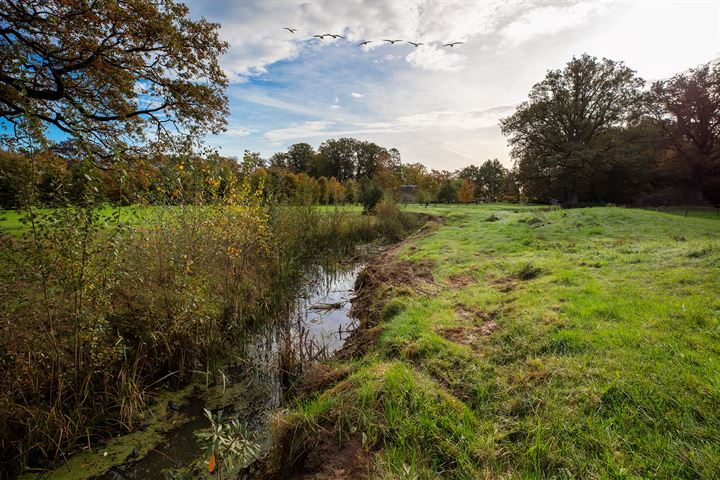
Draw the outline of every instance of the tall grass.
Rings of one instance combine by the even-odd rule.
[[[180,387],[195,370],[206,371],[240,346],[249,328],[284,308],[305,267],[320,258],[344,256],[358,243],[397,236],[401,214],[389,207],[385,219],[346,212],[318,212],[315,208],[270,204],[246,184],[220,203],[155,209],[151,217],[129,224],[117,213],[110,215],[91,206],[26,211],[21,235],[0,234],[0,362],[2,366],[0,380],[0,477],[26,468],[48,466],[83,446],[101,441],[108,435],[137,428],[135,420],[151,401],[153,392],[160,386]]]

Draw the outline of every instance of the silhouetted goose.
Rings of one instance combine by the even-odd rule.
[[[330,34],[324,34],[320,35],[313,35],[313,37],[318,38],[322,40],[327,36],[333,36]]]
[[[399,42],[403,41],[399,39],[398,40],[384,39],[383,39],[384,42],[387,42],[393,45],[398,42]]]
[[[418,47],[419,46],[424,45],[424,43],[420,43],[412,42],[408,41],[407,43],[408,43],[414,46],[414,47]]]
[[[464,43],[465,42],[453,42],[445,44],[444,43],[443,47],[451,47],[451,48],[457,45]]]
[[[340,38],[342,39],[345,39],[345,37],[341,35],[337,34],[331,34],[329,35],[335,39]]]
[[[297,29],[295,29],[287,27],[284,27],[282,28],[288,31],[293,34],[299,30]]]
[[[356,45],[358,46],[363,46],[373,42],[374,41],[363,41]]]

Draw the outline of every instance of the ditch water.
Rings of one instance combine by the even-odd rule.
[[[355,281],[362,265],[355,265],[331,272],[321,268],[308,278],[287,315],[253,333],[249,338],[242,353],[230,365],[223,368],[218,384],[193,397],[179,410],[190,420],[171,432],[142,459],[115,466],[105,474],[95,478],[103,480],[139,480],[164,478],[164,470],[185,468],[199,458],[201,451],[193,433],[210,425],[204,415],[204,407],[213,410],[222,409],[226,416],[236,416],[246,423],[250,431],[257,435],[256,441],[265,449],[269,444],[269,415],[281,406],[289,379],[313,362],[327,359],[342,346],[356,326],[356,322],[349,314]]]

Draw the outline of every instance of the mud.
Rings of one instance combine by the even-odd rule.
[[[370,469],[370,454],[363,449],[361,437],[357,435],[341,444],[329,437],[324,439],[317,447],[310,451],[306,459],[302,470],[294,478],[300,480],[348,480],[368,477]]]

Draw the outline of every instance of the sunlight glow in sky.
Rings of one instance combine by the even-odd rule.
[[[560,68],[575,55],[586,53],[623,61],[648,81],[662,78],[720,57],[720,1],[500,1],[394,0],[390,1],[280,0],[189,0],[190,13],[222,24],[221,35],[231,45],[222,62],[231,80],[229,92],[231,115],[227,133],[207,140],[224,154],[240,156],[245,148],[268,156],[296,142],[307,142],[317,147],[324,139],[349,136],[400,149],[404,162],[421,162],[432,168],[452,170],[493,157],[510,166],[509,151],[497,121],[510,113],[548,69]],[[386,37],[426,43],[416,48],[404,42],[392,46],[378,41]],[[312,34],[341,33],[348,40],[317,40]],[[449,41],[466,42],[451,49],[440,46]],[[355,46],[362,40],[375,40],[365,47]],[[299,28],[294,35],[281,27]]]

